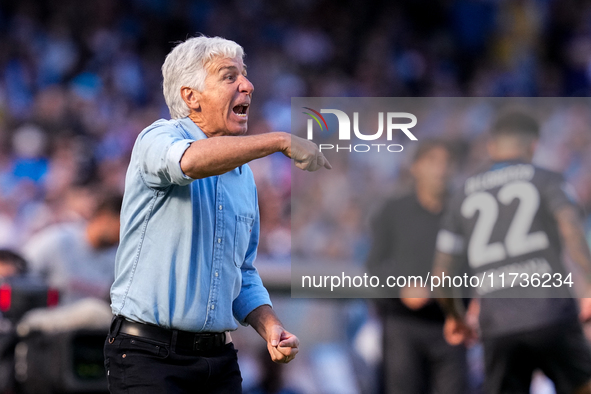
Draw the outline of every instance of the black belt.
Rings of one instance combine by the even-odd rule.
[[[154,325],[139,323],[130,321],[118,315],[113,321],[111,332],[113,337],[118,333],[112,331],[115,326],[119,325],[119,329],[115,328],[114,331],[134,336],[148,339],[169,344],[176,349],[182,349],[188,351],[209,351],[221,348],[226,344],[231,342],[231,338],[225,332],[217,333],[208,332],[198,333],[172,329],[168,329]]]

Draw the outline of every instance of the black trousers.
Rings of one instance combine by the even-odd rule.
[[[588,344],[581,327],[577,320],[526,332],[498,337],[483,339],[486,374],[485,383],[486,393],[495,394],[529,394],[533,371],[537,369],[541,370],[554,382],[557,394],[569,394],[588,382],[591,378],[591,353]]]
[[[384,362],[383,366],[384,390],[385,394],[426,394],[434,392],[440,394],[462,394],[467,392],[467,371],[466,350],[464,346],[450,346],[443,337],[443,328],[441,323],[411,317],[384,315]]]
[[[227,394],[242,393],[242,379],[237,360],[237,353],[232,343],[227,344],[220,348],[205,352],[186,352],[175,348],[174,344],[159,342],[144,338],[118,333],[110,333],[105,342],[104,351],[106,369],[110,393],[115,394],[123,393],[128,394],[183,394],[193,393],[197,394],[222,393]]]

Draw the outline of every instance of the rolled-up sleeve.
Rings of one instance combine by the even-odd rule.
[[[254,262],[256,258],[259,240],[260,226],[260,221],[257,200],[257,207],[255,220],[252,230],[248,248],[244,262],[241,267],[242,279],[242,283],[241,290],[237,298],[233,302],[232,308],[235,319],[242,325],[247,325],[245,320],[249,313],[261,305],[272,305],[268,292],[264,286],[257,270],[254,266]]]
[[[156,123],[154,128],[145,131],[139,138],[137,142],[139,166],[142,178],[147,185],[154,188],[165,187],[172,185],[187,185],[194,180],[183,173],[180,163],[182,156],[190,145],[195,140],[186,139],[178,128],[168,125],[157,125]]]

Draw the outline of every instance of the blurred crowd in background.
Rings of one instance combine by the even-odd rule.
[[[591,0],[421,0],[391,1],[339,0],[237,1],[149,0],[53,1],[8,0],[0,2],[0,246],[20,251],[31,238],[51,225],[91,219],[103,195],[122,193],[129,156],[137,134],[156,119],[170,117],[162,95],[160,66],[175,42],[199,33],[233,39],[245,48],[249,77],[255,88],[249,123],[250,134],[291,129],[291,97],[518,96],[589,96],[591,92]],[[304,392],[359,392],[364,384],[350,384],[355,357],[348,364],[340,356],[352,353],[355,335],[369,312],[356,301],[337,313],[334,303],[278,299],[289,328],[303,339],[302,357],[288,373],[331,371],[321,383],[294,378]],[[279,264],[289,262],[291,243],[291,163],[279,153],[251,163],[258,187],[261,218],[261,241],[259,259]],[[310,222],[292,224],[308,227],[309,245],[317,245],[329,257],[362,262],[367,248],[361,214],[354,208],[361,201],[342,199],[338,191],[357,168],[340,165],[316,179],[330,185],[331,195],[317,196],[336,217],[331,229],[315,229]],[[545,127],[537,160],[545,166],[565,173],[587,208],[591,208],[591,176],[585,169],[591,165],[591,135],[587,127],[591,122],[588,105],[570,110],[580,112],[579,123],[564,128],[559,114]],[[485,128],[477,112],[464,125],[444,135],[457,142],[460,164],[460,176],[481,160]],[[381,172],[367,177],[358,190],[373,198],[374,204],[408,180],[402,156],[380,166]],[[246,357],[241,360],[247,386],[263,375]],[[306,348],[305,338],[342,344],[331,351]],[[352,240],[359,246],[346,256],[339,245]],[[340,242],[329,242],[320,235],[331,234]],[[383,185],[377,194],[372,194],[372,183]]]

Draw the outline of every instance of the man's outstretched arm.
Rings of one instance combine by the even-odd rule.
[[[267,343],[268,350],[273,361],[279,363],[287,363],[295,358],[295,356],[298,352],[299,344],[299,339],[294,335],[285,330],[281,322],[276,315],[273,309],[268,305],[263,305],[258,307],[248,314],[245,321],[252,326]]]
[[[192,142],[183,154],[180,164],[184,174],[194,179],[198,179],[223,174],[253,160],[264,157],[276,152],[282,152],[288,157],[294,160],[296,166],[302,170],[315,171],[323,167],[328,169],[332,168],[329,162],[319,150],[317,145],[311,141],[300,138],[284,132],[273,132],[250,136],[224,136],[212,137]]]

